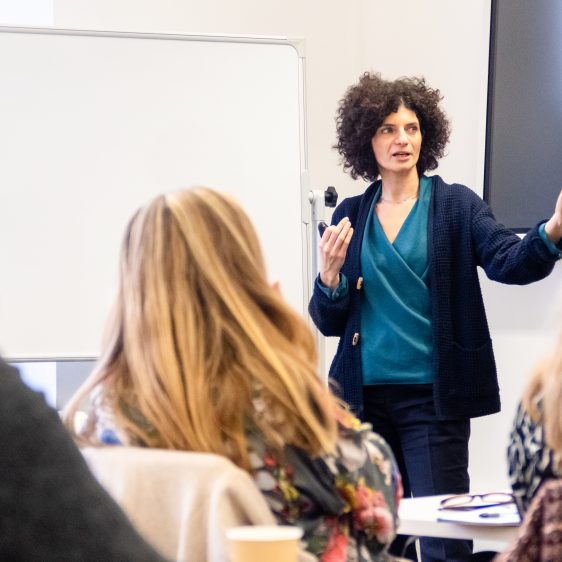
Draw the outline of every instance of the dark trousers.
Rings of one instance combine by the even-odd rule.
[[[434,408],[432,392],[432,385],[370,385],[364,387],[364,420],[372,424],[374,430],[386,439],[393,451],[403,479],[404,497],[462,493],[469,492],[468,459],[468,443],[470,435],[470,423],[469,419],[438,420]],[[452,562],[464,559],[472,553],[472,541],[430,538],[420,538],[422,562]],[[398,536],[391,550],[396,555],[400,555],[406,538]],[[415,550],[412,544],[403,555],[416,561]]]

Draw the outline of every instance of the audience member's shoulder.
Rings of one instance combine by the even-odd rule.
[[[15,387],[20,379],[17,369],[9,365],[0,357],[0,386],[9,388],[11,386]]]
[[[24,414],[31,411],[38,415],[45,412],[56,415],[56,412],[48,406],[42,394],[36,392],[32,390],[23,382],[17,369],[10,365],[0,358],[0,392],[2,396],[2,404],[0,407],[0,414],[2,417],[9,416],[12,424]]]
[[[50,457],[60,452],[66,460],[70,457],[81,462],[80,454],[65,429],[56,410],[48,405],[43,395],[31,389],[23,382],[17,369],[8,365],[0,358],[0,391],[2,398],[0,405],[0,444],[5,451],[0,460],[0,467],[16,469],[22,474],[38,464],[42,465],[46,471],[51,462]]]

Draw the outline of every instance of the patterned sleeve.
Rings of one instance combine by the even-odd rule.
[[[552,458],[552,452],[544,442],[544,433],[543,426],[534,422],[520,404],[518,408],[511,434],[511,439],[508,448],[508,460],[510,480],[514,496],[521,515],[525,513],[534,495],[545,480],[556,477],[553,473]]]
[[[387,549],[396,534],[398,504],[402,494],[401,480],[393,455],[385,441],[371,430],[369,424],[362,424],[350,414],[344,413],[339,421],[339,437],[335,454],[314,459],[301,450],[288,447],[282,461],[263,446],[254,448],[252,455],[256,481],[280,524],[298,525],[304,529],[303,547],[318,557],[321,562],[368,562],[388,560]]]

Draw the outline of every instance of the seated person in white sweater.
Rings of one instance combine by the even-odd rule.
[[[0,525],[0,560],[15,562],[61,562],[65,561],[82,562],[118,561],[123,562],[165,562],[138,535],[120,509],[101,487],[90,473],[82,456],[61,422],[57,412],[48,406],[42,396],[31,390],[21,381],[17,370],[0,360]]]
[[[302,526],[304,533],[302,547],[321,559],[369,561],[389,559],[387,548],[395,536],[401,481],[392,454],[385,441],[347,412],[319,380],[314,338],[304,318],[285,303],[278,289],[268,284],[262,252],[254,229],[245,213],[232,198],[206,188],[195,188],[156,197],[133,216],[126,230],[121,253],[119,290],[99,363],[88,380],[72,399],[67,412],[67,426],[72,430],[73,413],[89,398],[89,416],[78,439],[89,445],[121,444],[221,454],[252,475],[279,523]]]

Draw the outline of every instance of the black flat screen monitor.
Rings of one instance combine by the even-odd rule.
[[[525,232],[540,220],[550,217],[562,185],[562,0],[492,0],[492,11],[487,127],[484,198],[490,205],[498,221],[518,232]]]

